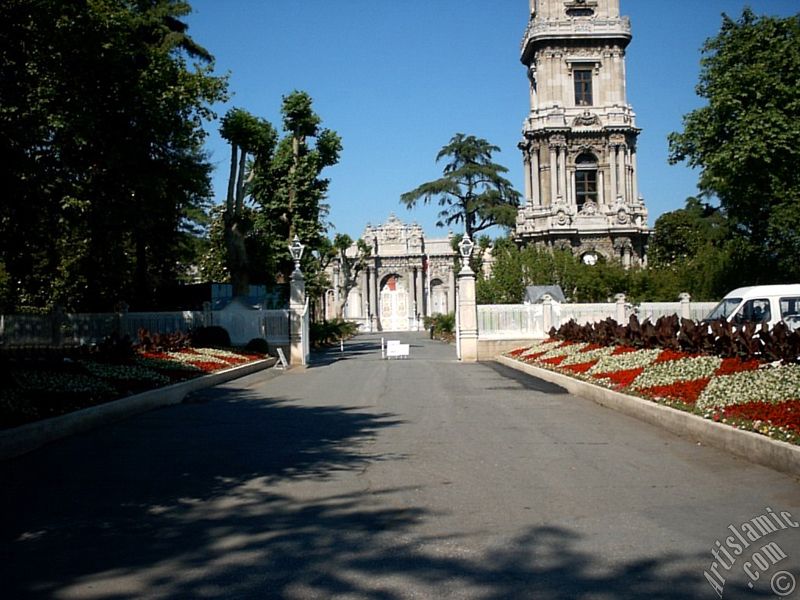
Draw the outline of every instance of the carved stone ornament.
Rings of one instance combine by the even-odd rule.
[[[620,208],[617,212],[617,222],[622,225],[627,224],[629,221],[629,217],[625,209],[624,208]]]
[[[615,250],[619,251],[623,249],[628,249],[632,248],[632,244],[630,239],[626,237],[622,237],[614,240],[613,246]]]
[[[598,208],[596,203],[591,200],[587,200],[584,204],[580,212],[581,215],[589,216],[593,216],[597,214],[597,210]]]
[[[561,226],[565,226],[569,225],[570,221],[569,217],[563,209],[557,212],[555,217],[555,221],[557,225]]]
[[[590,111],[586,110],[582,114],[577,116],[573,121],[573,127],[581,127],[598,126],[601,124],[600,119],[597,115],[591,113]]]

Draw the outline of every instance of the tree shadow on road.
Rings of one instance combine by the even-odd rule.
[[[407,503],[409,489],[365,489],[321,496],[310,487],[342,470],[359,472],[375,461],[404,459],[371,452],[370,440],[382,429],[402,425],[393,414],[371,414],[347,407],[306,407],[285,399],[260,400],[245,390],[211,390],[206,403],[185,405],[151,413],[103,430],[67,440],[17,460],[1,463],[0,572],[4,597],[78,597],[129,600],[144,598],[370,598],[390,600],[410,597],[585,599],[655,599],[708,597],[711,592],[702,577],[703,557],[695,558],[696,569],[686,569],[686,556],[648,555],[625,561],[606,561],[576,529],[533,525],[489,548],[474,544],[478,531],[431,537],[423,526],[444,516]]]

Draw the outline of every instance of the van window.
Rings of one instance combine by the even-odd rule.
[[[771,318],[770,302],[769,299],[754,299],[745,302],[735,316],[733,320],[737,323],[743,323],[752,322],[754,323],[769,322]]]
[[[709,321],[723,319],[727,319],[741,302],[743,298],[725,298],[708,314],[704,320]]]
[[[781,297],[780,301],[781,319],[789,315],[800,315],[800,297]]]

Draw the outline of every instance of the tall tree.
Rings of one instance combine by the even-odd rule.
[[[201,123],[213,116],[209,106],[225,97],[226,80],[213,76],[212,56],[189,37],[182,19],[191,9],[181,0],[62,2],[55,0],[9,0],[0,4],[0,152],[7,201],[0,206],[0,257],[14,283],[12,293],[16,305],[46,306],[54,302],[89,310],[109,309],[119,299],[145,306],[153,304],[160,290],[175,282],[178,268],[175,258],[193,209],[205,202],[210,194],[209,165],[202,149],[204,135]]]
[[[371,249],[361,237],[355,242],[348,234],[336,234],[329,250],[335,259],[331,262],[338,271],[338,279],[333,283],[338,283],[338,291],[339,301],[335,309],[338,318],[344,318],[344,310],[350,293],[358,284],[358,276],[367,267],[367,260],[371,253]]]
[[[475,233],[496,225],[512,227],[515,222],[520,195],[503,175],[508,169],[492,161],[492,153],[500,152],[500,148],[480,138],[458,133],[437,153],[436,162],[448,158],[441,178],[422,184],[413,190],[401,195],[401,201],[411,210],[421,201],[426,204],[435,200],[442,209],[436,226],[443,227],[463,222],[466,234],[474,240]]]
[[[222,217],[224,228],[224,239],[226,255],[226,263],[235,296],[247,296],[249,289],[249,265],[246,241],[249,232],[252,227],[252,216],[245,205],[248,184],[252,181],[257,171],[267,170],[277,139],[277,134],[270,123],[254,116],[243,109],[233,108],[222,119],[221,136],[231,144],[230,170],[224,211]],[[251,161],[249,174],[247,170],[248,160]]]
[[[268,269],[279,279],[287,280],[292,268],[287,246],[296,234],[307,247],[306,256],[310,257],[312,251],[321,248],[327,227],[326,221],[328,208],[324,202],[330,181],[321,176],[324,169],[337,164],[342,147],[340,137],[334,131],[320,127],[321,119],[313,110],[311,97],[305,92],[296,91],[284,97],[282,105],[283,125],[287,134],[278,144],[268,169],[256,171],[253,183],[253,197],[259,207],[258,228],[268,247]],[[313,261],[306,258],[309,268]]]
[[[698,92],[709,104],[685,115],[683,132],[670,134],[670,162],[675,163],[682,161],[700,169],[699,187],[704,197],[716,196],[731,221],[740,260],[740,278],[749,282],[791,281],[800,279],[800,229],[796,226],[800,219],[800,147],[797,142],[800,137],[800,14],[785,18],[758,17],[748,7],[737,21],[724,14],[720,34],[704,43]]]

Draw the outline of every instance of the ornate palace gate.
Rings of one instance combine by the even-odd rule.
[[[381,327],[383,331],[407,331],[409,328],[409,295],[405,285],[401,278],[396,275],[391,275],[386,280],[381,290],[380,297],[380,315]]]

